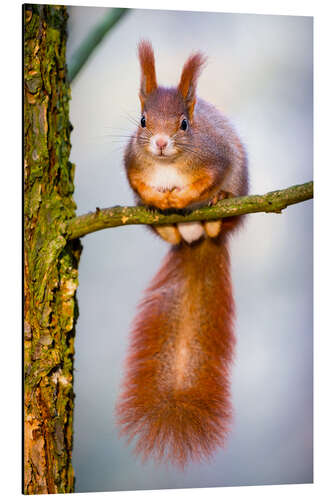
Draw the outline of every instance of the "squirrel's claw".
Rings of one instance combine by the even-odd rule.
[[[208,206],[212,206],[216,204],[217,202],[230,197],[232,196],[231,193],[229,193],[225,191],[221,191],[218,193],[209,201]]]

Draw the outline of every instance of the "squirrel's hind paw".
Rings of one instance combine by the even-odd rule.
[[[184,223],[178,223],[177,226],[180,233],[182,237],[187,243],[191,243],[200,239],[204,234],[204,228],[202,223],[200,222],[188,222]]]
[[[190,244],[197,241],[205,235],[211,238],[217,237],[221,231],[222,227],[222,220],[218,220],[214,221],[196,222],[179,223],[176,225],[166,225],[156,226],[154,228],[161,238],[173,245],[178,245],[183,239],[186,243]]]
[[[204,228],[207,235],[208,236],[212,238],[214,238],[218,236],[222,228],[222,220],[217,220],[215,221],[208,221],[204,222]]]
[[[177,226],[171,225],[162,225],[160,226],[155,226],[155,229],[160,236],[166,241],[170,243],[175,245],[181,242],[181,238],[180,234],[177,228]]]

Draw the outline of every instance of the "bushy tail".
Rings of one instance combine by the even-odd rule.
[[[207,239],[192,246],[182,243],[170,250],[162,267],[147,290],[138,315],[134,323],[123,391],[117,406],[117,416],[123,434],[136,441],[136,452],[146,458],[153,457],[158,461],[170,462],[183,467],[191,460],[200,460],[209,458],[216,447],[224,445],[231,419],[231,406],[229,398],[229,370],[232,359],[234,343],[233,324],[233,312],[234,308],[229,270],[229,258],[224,235],[218,240]]]

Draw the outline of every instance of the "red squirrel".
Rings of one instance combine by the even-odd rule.
[[[136,452],[146,459],[150,457],[184,467],[191,460],[209,459],[218,446],[223,446],[230,428],[232,412],[230,400],[230,371],[235,341],[233,328],[234,308],[227,243],[229,234],[241,223],[243,217],[230,217],[222,220],[155,226],[154,230],[165,240],[172,245],[161,268],[146,291],[133,327],[124,383],[116,411],[121,432],[136,441]],[[156,79],[154,53],[150,41],[139,42],[138,53],[141,70],[141,81],[139,95],[142,113],[138,128],[129,141],[124,156],[127,177],[139,203],[162,210],[191,208],[215,203],[226,196],[242,196],[248,193],[247,157],[244,148],[230,123],[216,108],[196,96],[197,79],[206,60],[200,52],[192,54],[185,63],[178,86],[170,88],[159,86]]]

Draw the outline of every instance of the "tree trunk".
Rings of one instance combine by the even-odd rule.
[[[73,189],[74,165],[69,162],[70,144],[69,100],[70,90],[66,78],[66,32],[67,14],[65,6],[25,5],[23,13],[24,25],[24,355],[24,493],[30,494],[74,492],[74,477],[71,461],[72,448],[74,327],[78,311],[75,296],[78,280],[78,264],[81,248],[77,240],[67,243],[66,222],[75,216],[75,204],[72,198]]]

